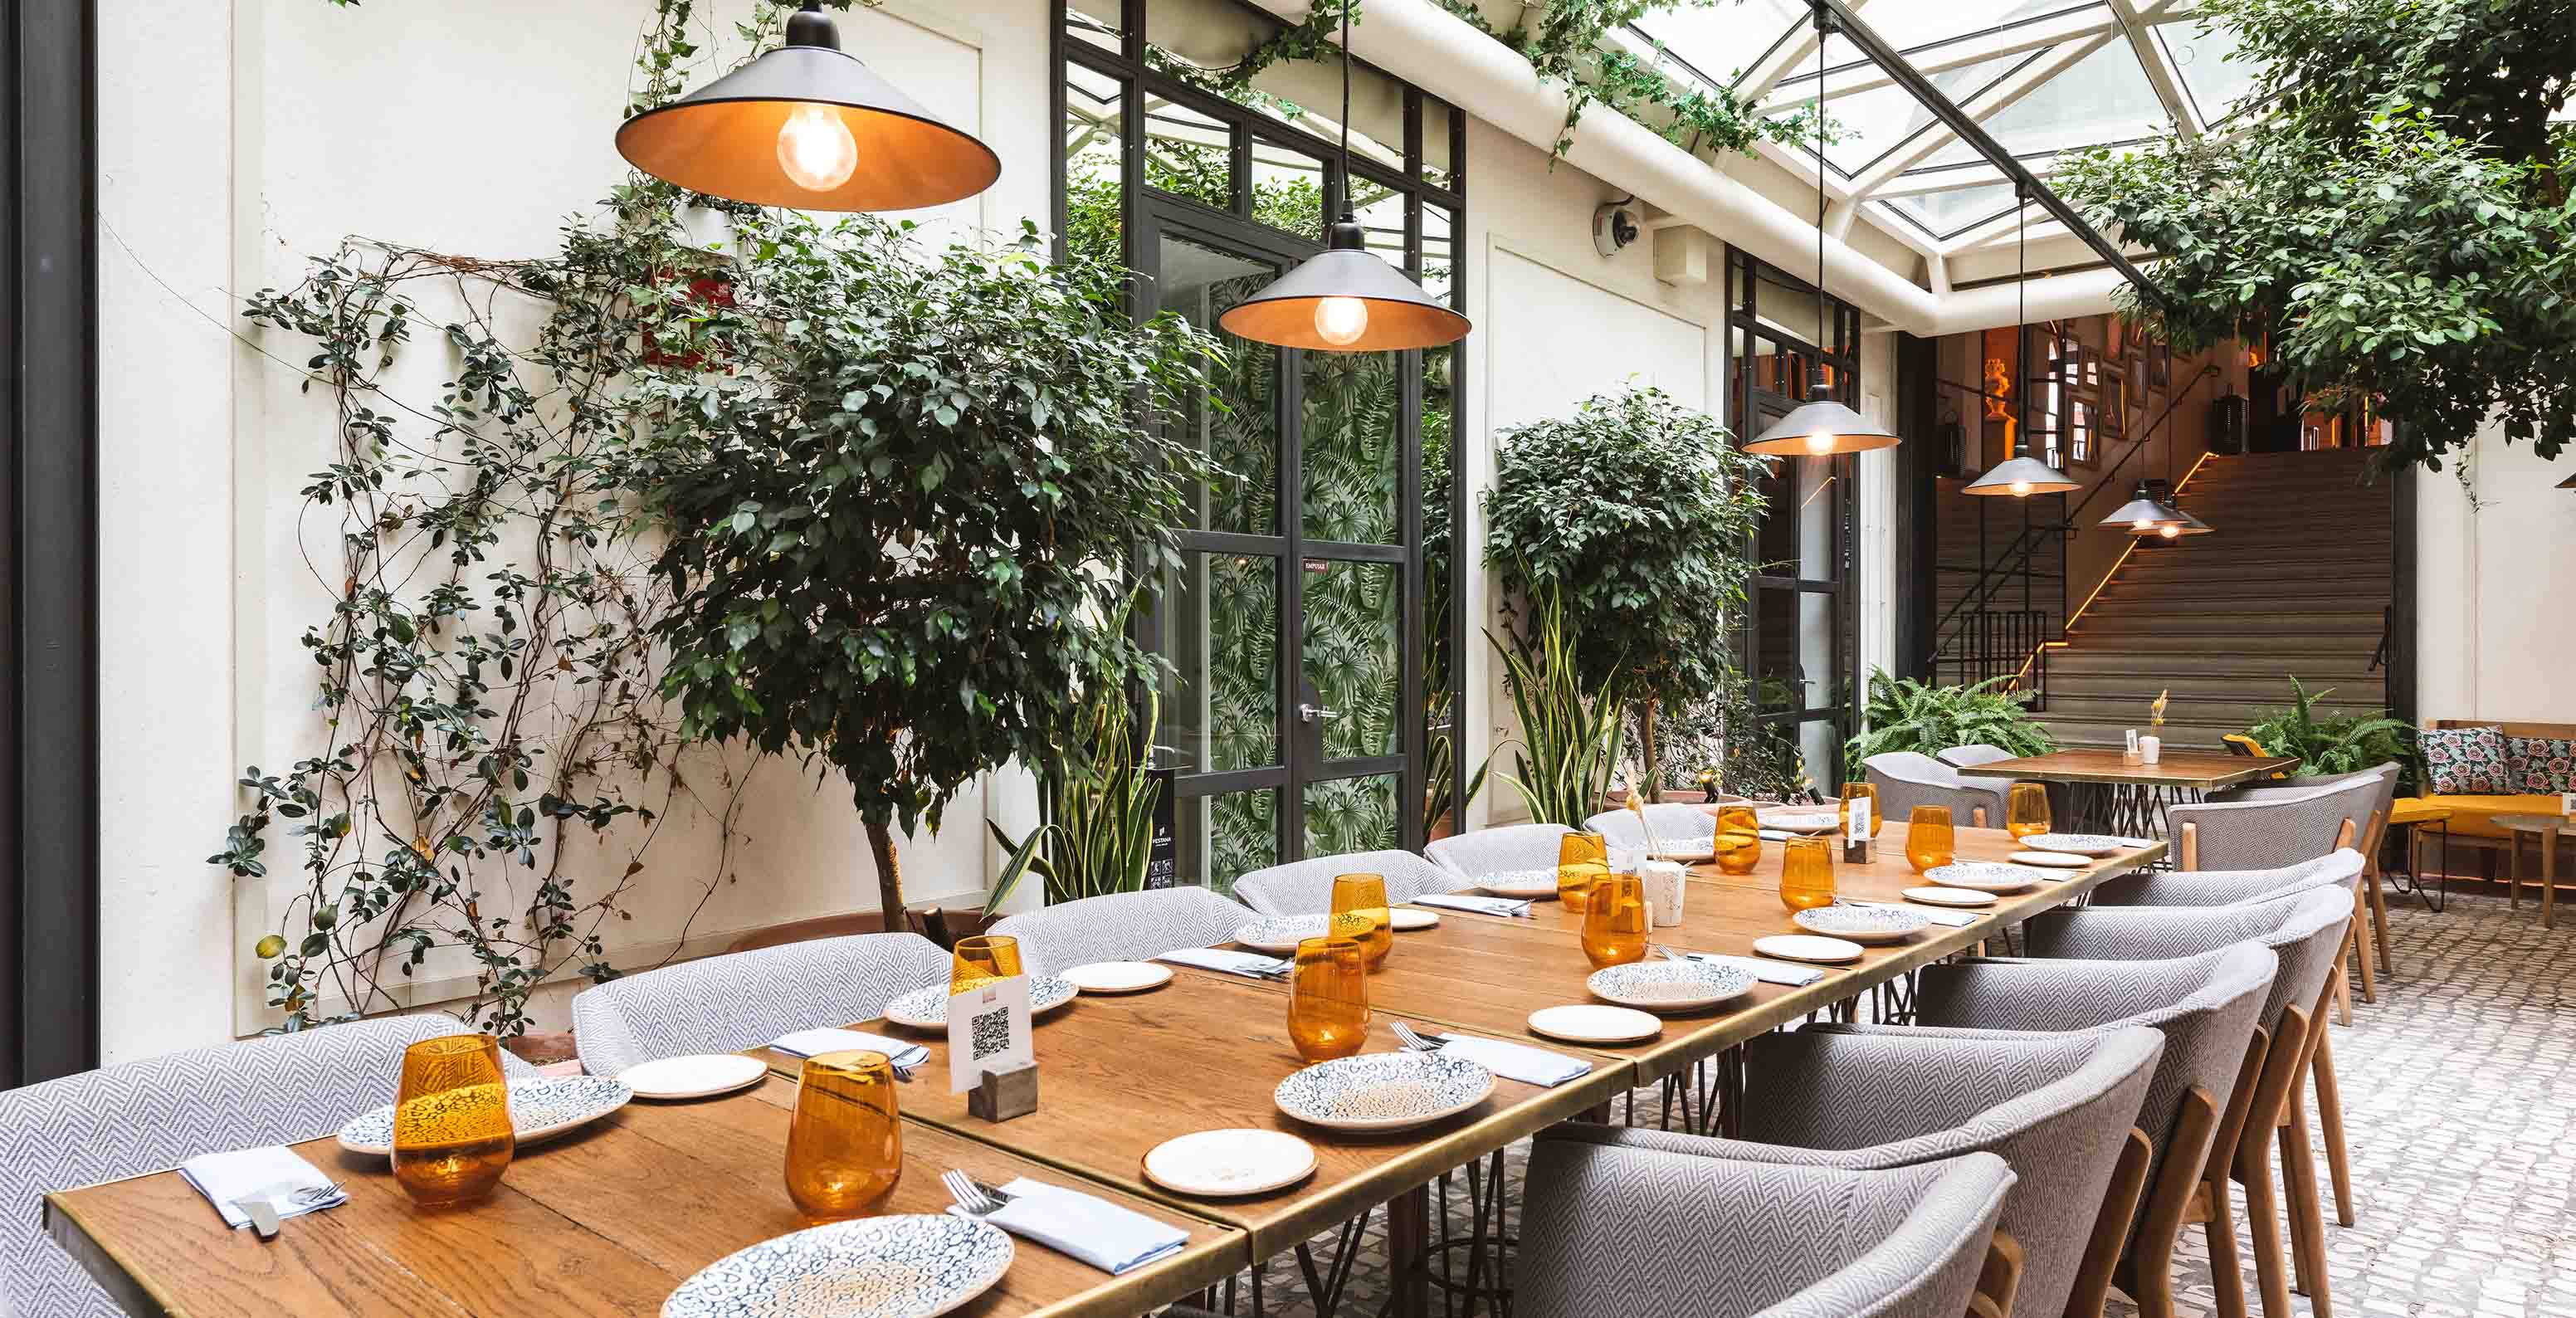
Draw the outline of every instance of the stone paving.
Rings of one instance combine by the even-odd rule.
[[[2382,979],[2378,1004],[2354,1003],[2355,1024],[2332,1035],[2345,1109],[2357,1211],[2353,1227],[2335,1226],[2328,1197],[2328,1295],[2331,1311],[2354,1318],[2576,1318],[2576,1053],[2575,958],[2558,956],[2576,928],[2543,931],[2532,906],[2463,891],[2440,913],[2427,912],[2413,897],[2390,893],[2390,942],[2398,960],[2394,980]],[[1338,1313],[1379,1314],[1386,1294],[1383,1221],[1372,1218]],[[2203,1318],[2215,1309],[2201,1229],[2185,1232],[2177,1291],[2180,1314]],[[1282,1318],[1309,1318],[1315,1311],[1295,1258],[1287,1255],[1266,1269],[1262,1312]],[[2249,1305],[2261,1314],[2240,1196],[2238,1218]],[[1462,1240],[1469,1226],[1463,1183],[1450,1199],[1450,1231]],[[1319,1270],[1332,1260],[1337,1242],[1328,1234],[1311,1244]],[[1506,1155],[1516,1200],[1524,1143]],[[1238,1282],[1235,1312],[1250,1314],[1248,1278]],[[2110,1313],[2128,1318],[2136,1308],[2115,1292]],[[1655,1094],[1640,1090],[1636,1112],[1645,1121]],[[2308,1297],[2292,1297],[2298,1315],[2314,1309]]]

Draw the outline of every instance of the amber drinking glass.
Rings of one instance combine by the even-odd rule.
[[[1594,882],[1609,873],[1607,839],[1600,833],[1578,832],[1565,835],[1560,841],[1557,884],[1559,898],[1569,911],[1581,912],[1584,908],[1585,896]]]
[[[515,1139],[496,1037],[488,1034],[462,1034],[423,1040],[405,1049],[393,1126],[392,1170],[400,1187],[423,1207],[444,1207],[480,1201],[497,1187],[515,1152]]]
[[[1365,954],[1359,940],[1337,935],[1302,940],[1298,945],[1290,983],[1288,1025],[1291,1041],[1301,1058],[1311,1063],[1357,1054],[1365,1044],[1369,1022]]]
[[[1361,944],[1366,962],[1373,968],[1383,962],[1393,945],[1390,910],[1382,874],[1355,873],[1336,876],[1332,885],[1329,930],[1330,935],[1351,937]]]
[[[1837,835],[1846,838],[1850,835],[1850,815],[1855,802],[1866,802],[1869,810],[1866,837],[1874,839],[1884,825],[1884,816],[1878,809],[1875,787],[1866,781],[1843,783],[1842,788],[1842,801],[1837,810]]]
[[[1946,806],[1926,805],[1914,808],[1910,814],[1906,850],[1907,861],[1918,874],[1955,861],[1955,829],[1950,809]]]
[[[1612,873],[1596,880],[1586,897],[1581,942],[1584,952],[1596,968],[1641,961],[1646,955],[1650,919],[1641,875]]]
[[[996,980],[1018,976],[1023,972],[1016,938],[1009,936],[974,936],[960,939],[956,944],[953,955],[950,991],[952,997]]]
[[[2050,809],[2045,785],[2036,783],[2015,783],[2009,788],[2006,829],[2017,840],[2049,832],[2051,828]]]
[[[1784,845],[1784,862],[1779,893],[1785,907],[1792,911],[1831,906],[1835,897],[1835,880],[1833,866],[1833,847],[1837,844],[1825,838],[1809,836],[1789,839]]]
[[[786,1151],[785,1180],[789,1196],[806,1219],[815,1224],[867,1215],[877,1210],[899,1181],[901,1169],[901,1136],[893,1070],[884,1052],[848,1050],[816,1054],[803,1062]]]
[[[1717,810],[1712,857],[1722,873],[1739,876],[1751,873],[1759,863],[1761,848],[1757,811],[1750,805],[1727,805]]]

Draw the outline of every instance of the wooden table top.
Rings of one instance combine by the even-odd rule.
[[[2500,814],[2489,817],[2492,824],[2514,831],[2550,832],[2557,831],[2576,831],[2576,817],[2548,814]]]
[[[2252,757],[2231,753],[2164,748],[2157,764],[2126,764],[2119,750],[2074,749],[1977,765],[1960,771],[1967,776],[2028,778],[2092,784],[2187,787],[2205,791],[2217,790],[2275,774],[2294,771],[2302,762],[2298,757],[2276,756]]]
[[[685,1103],[636,1102],[585,1129],[521,1153],[492,1197],[469,1209],[432,1213],[416,1209],[391,1178],[387,1159],[349,1154],[330,1136],[294,1146],[297,1153],[346,1186],[348,1204],[289,1220],[272,1242],[225,1227],[211,1206],[173,1171],[46,1196],[46,1230],[135,1315],[210,1318],[262,1315],[654,1315],[678,1284],[728,1253],[804,1227],[783,1186],[784,1150],[796,1086],[774,1075],[756,1089],[725,1098]],[[937,1176],[954,1167],[995,1185],[1025,1175],[1084,1190],[1189,1231],[1185,1250],[1116,1278],[1040,1245],[1021,1240],[1003,1281],[959,1313],[970,1315],[1134,1314],[1222,1280],[1250,1258],[1244,1233],[1204,1216],[1082,1181],[986,1142],[909,1121],[903,1129],[904,1171],[885,1211],[937,1214],[950,1203]]]

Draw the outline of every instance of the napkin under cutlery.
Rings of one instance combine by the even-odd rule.
[[[1527,917],[1530,913],[1530,901],[1523,899],[1514,899],[1480,895],[1454,894],[1426,894],[1413,897],[1411,904],[1425,906],[1441,907],[1475,913],[1508,917]]]
[[[1033,1240],[1116,1276],[1183,1249],[1187,1243],[1187,1232],[1092,1195],[1020,1177],[999,1188],[1008,1201],[998,1210],[980,1215],[952,1206],[951,1214],[979,1218],[1018,1236]]]
[[[1591,1062],[1552,1051],[1500,1040],[1444,1033],[1440,1056],[1471,1061],[1496,1074],[1526,1084],[1551,1088],[1587,1074],[1594,1068]]]
[[[822,1053],[847,1050],[863,1050],[884,1053],[894,1067],[908,1070],[927,1062],[929,1055],[927,1047],[921,1044],[860,1031],[836,1028],[816,1028],[792,1032],[773,1041],[769,1046],[773,1050],[799,1057],[811,1057]]]
[[[1757,958],[1695,952],[1682,952],[1681,959],[1734,966],[1746,971],[1762,982],[1795,987],[1808,985],[1823,979],[1826,972],[1819,968],[1800,966]]]
[[[1213,971],[1259,978],[1273,978],[1290,968],[1291,963],[1283,959],[1254,953],[1208,948],[1182,948],[1163,953],[1154,959]]]
[[[186,1161],[178,1168],[183,1179],[212,1202],[228,1227],[237,1229],[253,1223],[253,1213],[238,1205],[245,1200],[257,1199],[274,1208],[276,1218],[283,1219],[337,1206],[348,1201],[335,1182],[301,1157],[283,1146],[267,1146],[201,1155]]]
[[[1980,916],[1972,912],[1955,910],[1929,910],[1909,904],[1842,899],[1841,904],[1851,907],[1913,911],[1924,916],[1930,923],[1950,927],[1967,927],[1976,923]]]

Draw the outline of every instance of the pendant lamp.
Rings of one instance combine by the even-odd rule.
[[[2042,460],[2029,456],[2027,421],[2030,383],[2026,367],[2027,327],[2027,259],[2026,236],[2027,186],[2016,182],[2018,268],[2016,377],[2019,383],[2019,422],[2015,427],[2016,453],[1964,488],[1971,495],[2025,497],[2069,492],[2080,488],[2079,483]]]
[[[2179,536],[2184,525],[2183,514],[2168,504],[2154,498],[2147,481],[2141,478],[2135,485],[2132,499],[2103,519],[2100,525],[2106,527],[2122,527],[2139,536],[2159,535],[2170,526]]]
[[[1807,393],[1808,401],[1787,414],[1743,447],[1754,454],[1822,456],[1887,448],[1900,442],[1899,436],[1830,397],[1832,382],[1829,372],[1820,362],[1811,374]],[[1825,146],[1825,41],[1834,25],[1822,0],[1816,0],[1813,7],[1817,32],[1817,214],[1818,272],[1815,286],[1819,309],[1818,351],[1823,352],[1833,340],[1829,332],[1830,303],[1826,291],[1824,215],[1828,206]]]
[[[698,193],[760,205],[823,211],[901,210],[942,204],[978,194],[995,182],[1001,168],[997,155],[979,139],[946,124],[841,48],[837,27],[814,0],[786,20],[785,44],[681,99],[630,117],[617,132],[616,149],[637,169]]]
[[[2555,488],[2559,489],[2576,490],[2576,475],[2572,475],[2566,479],[2559,482]]]
[[[1433,297],[1411,279],[1365,247],[1365,235],[1350,205],[1351,179],[1349,146],[1351,85],[1350,10],[1359,0],[1342,0],[1341,213],[1330,229],[1326,249],[1219,316],[1218,326],[1239,337],[1287,348],[1358,353],[1435,347],[1459,341],[1472,327],[1468,318]]]

